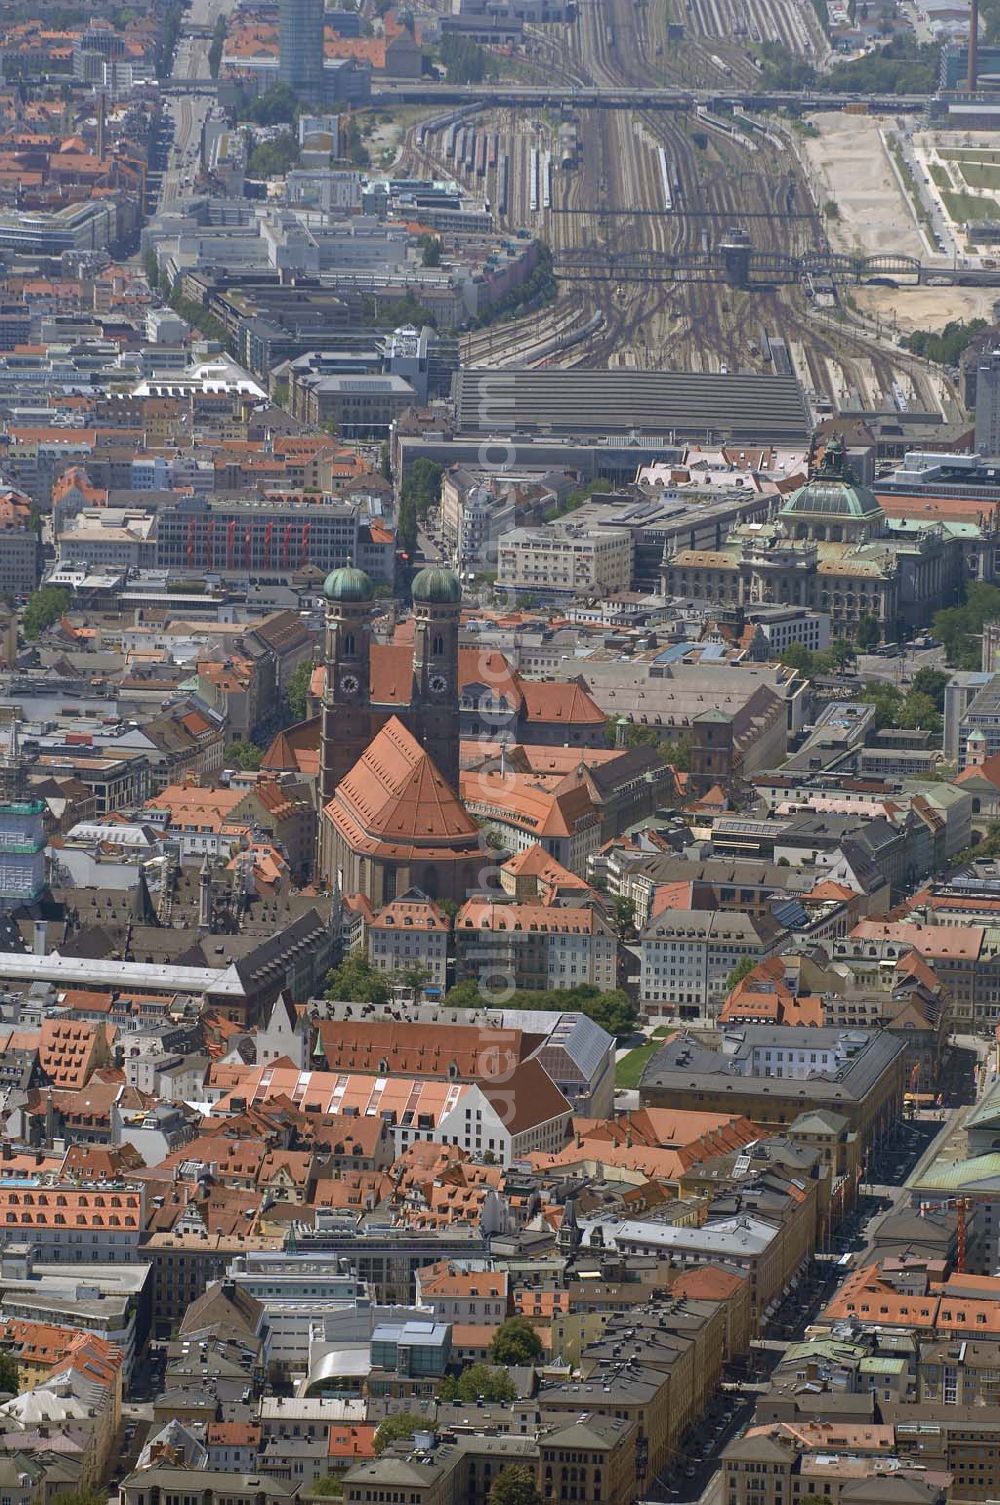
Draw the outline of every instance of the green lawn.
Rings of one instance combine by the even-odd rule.
[[[616,1063],[615,1072],[615,1087],[627,1089],[636,1088],[647,1063],[659,1048],[659,1041],[652,1041],[647,1044],[634,1049]]]
[[[946,168],[941,163],[929,163],[928,168],[929,174],[933,181],[939,189],[946,190],[951,190],[953,186],[952,180]]]
[[[637,1087],[643,1070],[647,1062],[656,1052],[667,1035],[674,1033],[674,1027],[670,1025],[660,1025],[654,1029],[649,1043],[637,1047],[617,1062],[615,1070],[615,1086],[626,1089]]]
[[[962,176],[969,187],[987,190],[1000,190],[1000,164],[991,165],[987,164],[962,162],[957,165]]]
[[[940,150],[938,154],[944,161],[961,163],[968,162],[977,162],[989,164],[1000,164],[1000,153],[995,149],[952,148]]]
[[[942,191],[941,197],[950,217],[955,223],[960,224],[970,221],[980,221],[996,218],[1000,212],[1000,206],[995,198],[988,196],[978,196],[965,192],[954,192]]]

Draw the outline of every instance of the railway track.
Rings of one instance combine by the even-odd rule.
[[[464,177],[468,185],[494,199],[500,160],[508,161],[508,199],[501,221],[512,229],[524,226],[545,237],[555,253],[578,248],[685,253],[709,248],[734,224],[749,223],[755,248],[766,253],[824,247],[827,232],[782,135],[754,120],[736,120],[736,131],[756,148],[701,123],[694,113],[581,109],[573,111],[580,147],[578,167],[563,172],[558,167],[556,123],[550,114],[535,120],[523,111],[500,110],[476,117],[475,129],[499,134],[498,162]],[[466,358],[491,364],[632,365],[697,369],[767,369],[765,327],[795,355],[794,363],[807,385],[826,397],[845,390],[890,392],[906,362],[868,340],[812,317],[804,292],[795,285],[752,294],[721,286],[695,283],[631,283],[626,287],[598,279],[563,284],[557,304],[537,316],[468,337]],[[666,12],[661,0],[581,0],[576,23],[557,33],[539,27],[537,62],[546,79],[585,86],[647,87],[678,73],[678,58],[664,42]],[[693,0],[685,12],[688,35],[712,16],[720,26],[742,6],[744,19],[769,15],[776,36],[801,54],[810,50],[809,0]],[[716,40],[704,35],[683,45],[683,80],[695,84],[700,69],[717,84]],[[407,159],[439,175],[460,176],[433,135],[419,145],[409,141]],[[551,201],[545,204],[537,164],[552,152]],[[918,368],[911,373],[918,402],[927,400]],[[740,34],[730,29],[725,57],[734,57]],[[530,189],[532,152],[536,153],[535,209]],[[671,0],[673,15],[686,0]]]

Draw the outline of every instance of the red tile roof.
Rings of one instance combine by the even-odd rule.
[[[457,842],[464,846],[478,842],[479,830],[424,749],[395,716],[380,731],[357,764],[342,781],[333,800],[326,807],[326,814],[352,845],[384,842],[396,847],[434,847]]]

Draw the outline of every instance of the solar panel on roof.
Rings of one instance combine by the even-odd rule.
[[[789,929],[800,928],[808,924],[808,916],[801,903],[794,899],[790,899],[781,902],[773,907],[771,912],[775,920],[784,927]]]

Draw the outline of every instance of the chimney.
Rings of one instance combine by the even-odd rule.
[[[967,88],[970,93],[975,93],[977,88],[978,60],[979,0],[971,0],[968,51],[968,63]]]
[[[99,161],[103,162],[106,154],[106,94],[102,91],[98,98],[97,119],[96,152]]]
[[[47,955],[47,934],[48,922],[44,920],[36,920],[34,924],[33,937],[33,953],[40,957]]]

